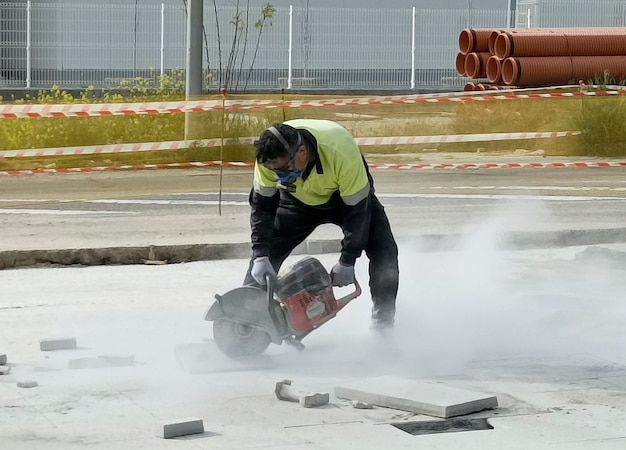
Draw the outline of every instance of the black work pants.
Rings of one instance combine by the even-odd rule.
[[[369,237],[364,250],[369,260],[369,285],[373,303],[372,318],[377,321],[393,321],[399,280],[398,249],[387,217],[383,206],[373,192],[370,197],[371,207]],[[341,227],[343,223],[343,203],[337,194],[325,207],[310,207],[296,200],[286,200],[283,196],[277,210],[269,258],[277,272],[284,261],[296,247],[301,243],[321,224],[332,223]],[[246,285],[256,284],[250,274],[253,261],[251,261],[244,281]]]

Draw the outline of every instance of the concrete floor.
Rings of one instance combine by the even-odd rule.
[[[303,341],[307,348],[302,353],[289,346],[271,346],[264,355],[246,363],[229,360],[217,350],[212,340],[211,324],[202,319],[214,293],[224,293],[240,284],[247,260],[227,260],[156,266],[46,267],[0,271],[0,353],[7,353],[11,373],[0,377],[0,435],[3,449],[93,449],[217,448],[222,449],[368,449],[373,448],[484,449],[623,449],[626,444],[626,335],[623,327],[626,311],[623,301],[626,245],[498,252],[486,236],[474,235],[457,251],[420,253],[401,246],[401,281],[395,339],[402,353],[391,358],[387,347],[369,329],[369,298],[367,291],[333,319]],[[335,385],[385,375],[497,395],[499,408],[472,414],[467,418],[487,418],[494,429],[413,436],[389,424],[432,420],[432,417],[386,408],[360,410],[331,394]],[[306,390],[331,392],[330,405],[309,409],[275,398],[274,383],[285,378]],[[163,420],[197,417],[204,420],[205,433],[169,440],[156,437],[156,429]],[[78,359],[102,355],[134,356],[134,365],[123,367],[70,369]],[[40,338],[76,337],[78,349],[40,352]],[[357,277],[367,286],[367,263],[362,257],[357,264]],[[326,253],[317,257],[329,269],[339,255]],[[37,380],[37,388],[18,388],[18,381]]]

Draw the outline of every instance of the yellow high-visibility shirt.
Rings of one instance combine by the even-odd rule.
[[[370,189],[369,182],[360,150],[353,137],[345,128],[334,122],[326,120],[302,119],[297,119],[283,122],[297,129],[304,129],[310,132],[317,141],[317,147],[318,157],[323,170],[321,174],[314,168],[305,180],[299,179],[295,182],[296,191],[290,194],[305,204],[311,206],[317,206],[327,203],[334,192],[339,191],[342,199],[346,205],[355,205],[369,195]],[[256,162],[254,172],[254,190],[264,196],[271,196],[276,192],[277,184],[275,173]]]

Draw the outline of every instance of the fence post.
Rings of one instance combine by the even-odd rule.
[[[416,16],[416,8],[412,6],[412,35],[411,40],[412,38],[411,53],[411,78],[410,85],[411,89],[415,89],[415,38]]]
[[[164,37],[165,23],[164,25],[165,17],[165,4],[161,2],[161,19],[160,42],[160,69],[161,83],[163,82],[164,68],[164,41],[165,41]]]
[[[294,6],[290,5],[289,12],[289,36],[288,59],[288,79],[287,88],[291,90],[292,84],[292,45],[293,23],[293,7]]]
[[[31,19],[31,1],[29,0],[27,3],[27,19],[26,42],[26,88],[31,88],[31,72],[32,68],[31,55]]]
[[[187,38],[186,61],[186,100],[189,101],[195,99],[202,94],[202,51],[203,7],[203,0],[189,0],[187,12]],[[185,112],[185,140],[199,139],[202,129],[202,118],[198,114],[191,112]]]

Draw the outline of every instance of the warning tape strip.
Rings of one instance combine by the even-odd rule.
[[[184,141],[174,141],[143,143],[119,144],[88,146],[47,148],[14,150],[0,151],[0,159],[7,158],[53,156],[103,154],[155,151],[187,149],[197,147],[219,147],[222,143],[222,139],[206,139],[207,140]],[[240,144],[253,144],[255,138],[251,137],[236,139],[226,139],[223,141],[225,145]]]
[[[405,164],[397,163],[372,163],[368,165],[371,169],[412,170],[434,170],[493,169],[523,169],[546,168],[591,168],[626,167],[626,161],[614,161],[610,162],[558,162],[542,163],[538,162],[518,163],[439,163],[435,164],[425,163],[409,163]],[[42,169],[0,171],[0,176],[15,175],[24,175],[70,173],[99,172],[133,170],[205,167],[253,167],[254,163],[250,162],[232,162],[206,161],[202,162],[172,163],[90,167],[76,168]]]
[[[361,146],[376,145],[394,145],[417,144],[452,143],[490,141],[511,140],[536,139],[544,138],[565,137],[582,134],[580,131],[564,131],[562,132],[529,132],[507,133],[470,134],[450,135],[419,136],[381,137],[371,137],[355,138],[356,143]]]
[[[255,137],[244,137],[237,139],[210,139],[191,141],[175,141],[87,146],[12,150],[0,151],[0,159],[5,158],[38,157],[49,156],[105,154],[186,149],[197,147],[218,147],[222,145],[249,144],[254,144]],[[422,136],[370,137],[354,138],[358,146],[451,143],[490,141],[531,139],[577,136],[581,131],[563,131],[561,132],[538,132],[504,133],[474,134]]]
[[[547,163],[535,162],[521,163],[517,162],[511,163],[445,163],[431,164],[425,163],[395,164],[373,163],[368,165],[372,169],[385,169],[408,170],[431,169],[435,170],[446,169],[489,169],[496,168],[503,169],[536,168],[571,168],[626,167],[626,161],[618,161],[614,162],[553,162]]]
[[[56,104],[0,105],[0,118],[80,117],[97,116],[101,117],[106,116],[198,112],[214,110],[239,110],[269,108],[291,108],[304,107],[349,106],[400,104],[437,103],[520,99],[623,95],[626,94],[626,90],[609,90],[607,91],[585,91],[569,92],[496,94],[474,95],[446,96],[431,94],[423,94],[392,96],[381,96],[366,98],[356,98],[309,100],[293,100],[289,101],[277,100],[207,100],[171,102],[122,103],[104,104]]]

